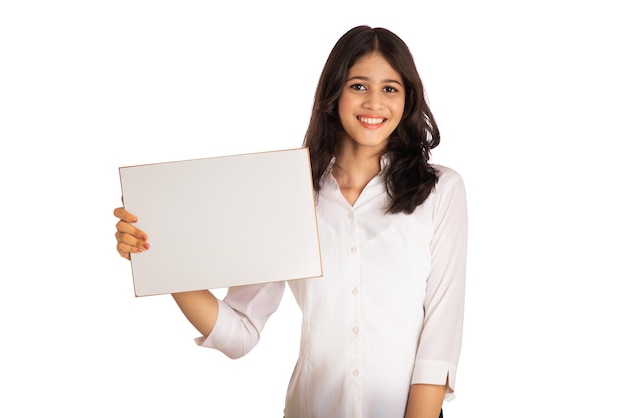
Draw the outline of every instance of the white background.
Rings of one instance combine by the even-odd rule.
[[[0,158],[2,241],[0,269],[1,297],[0,415],[8,417],[58,416],[71,417],[153,416],[280,417],[286,387],[297,353],[299,315],[290,293],[269,323],[257,349],[237,362],[194,345],[195,330],[188,324],[169,296],[134,298],[129,264],[115,253],[113,209],[120,204],[118,166],[298,147],[306,129],[316,82],[330,48],[343,33],[356,24],[388,27],[402,37],[412,50],[442,133],[442,145],[433,152],[433,161],[453,167],[463,174],[467,187],[471,223],[465,340],[457,380],[457,399],[445,405],[446,417],[495,417],[616,416],[622,415],[625,363],[623,283],[625,274],[624,168],[625,114],[624,12],[617,1],[400,1],[230,2],[226,5],[208,1],[22,1],[0,2]],[[194,233],[181,214],[181,231]]]

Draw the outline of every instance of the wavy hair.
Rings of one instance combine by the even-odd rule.
[[[310,122],[304,138],[303,146],[308,147],[310,151],[314,190],[319,192],[321,181],[333,157],[341,151],[342,137],[344,131],[338,115],[338,101],[347,78],[348,71],[358,59],[365,55],[375,52],[379,52],[401,76],[405,87],[405,105],[403,115],[398,126],[391,135],[385,151],[389,161],[383,173],[388,194],[391,200],[387,212],[392,213],[411,213],[426,200],[435,186],[438,178],[438,171],[428,163],[431,150],[439,144],[440,138],[439,131],[426,100],[422,83],[409,48],[397,35],[384,28],[372,28],[368,26],[357,26],[345,33],[337,42],[331,51],[321,74],[316,90]]]

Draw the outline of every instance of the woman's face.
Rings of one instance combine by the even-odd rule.
[[[391,134],[397,127],[403,115],[405,100],[405,91],[401,75],[395,70],[391,66],[383,56],[375,52],[362,57],[349,69],[347,79],[338,102],[338,111],[340,120],[344,130],[343,144],[344,148],[349,147],[367,149],[377,154],[383,152]]]

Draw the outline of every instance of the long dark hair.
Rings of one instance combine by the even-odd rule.
[[[390,160],[384,172],[387,191],[391,199],[387,212],[394,213],[411,213],[426,200],[436,184],[438,176],[436,169],[429,164],[430,150],[438,145],[440,140],[439,131],[425,98],[423,86],[408,46],[395,34],[385,28],[372,28],[368,26],[357,26],[345,33],[337,42],[330,53],[320,77],[316,90],[311,118],[303,144],[310,150],[314,190],[319,191],[322,176],[325,174],[332,158],[340,152],[343,129],[339,119],[337,103],[347,78],[348,71],[358,59],[367,54],[374,52],[379,52],[402,77],[405,88],[405,104],[403,116],[398,126],[391,135],[385,153]]]

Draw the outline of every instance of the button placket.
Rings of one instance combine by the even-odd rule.
[[[361,390],[361,382],[360,375],[362,350],[361,346],[360,329],[358,325],[361,321],[361,300],[360,296],[361,266],[361,260],[359,241],[359,230],[358,217],[353,209],[347,215],[350,220],[351,242],[351,246],[349,250],[352,258],[351,262],[353,270],[352,281],[352,286],[348,288],[352,296],[351,300],[352,310],[352,327],[348,330],[352,333],[353,355],[353,366],[351,371],[354,387],[358,394]]]

